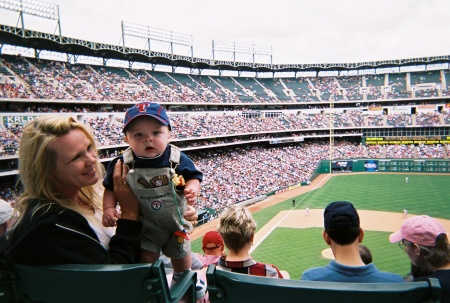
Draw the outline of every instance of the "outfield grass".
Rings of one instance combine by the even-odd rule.
[[[405,175],[397,174],[356,174],[354,175],[340,175],[336,177],[332,177],[324,186],[319,189],[314,191],[309,195],[305,194],[306,197],[302,203],[304,205],[308,205],[312,208],[324,208],[330,201],[347,200],[352,202],[357,209],[388,211],[401,213],[405,207],[412,214],[427,214],[431,216],[450,219],[450,175],[446,176],[438,175],[418,175],[420,174],[409,175],[409,181],[407,185],[405,182]]]
[[[374,210],[396,212],[402,213],[403,209],[407,207],[409,214],[423,214],[446,219],[450,219],[450,176],[409,174],[409,183],[405,184],[405,175],[397,174],[351,174],[341,175],[332,178],[320,188],[297,197],[297,208],[302,208],[307,205],[311,208],[323,208],[332,201],[344,200],[352,202],[358,210]],[[304,229],[288,228],[276,228],[256,249],[252,254],[255,259],[262,262],[274,264],[281,269],[286,270],[290,273],[292,279],[298,279],[303,271],[309,267],[322,266],[328,263],[328,260],[321,257],[319,252],[328,247],[324,242],[321,235],[322,228],[308,228]],[[408,273],[410,265],[408,257],[395,245],[389,243],[388,238],[390,233],[373,231],[366,231],[363,243],[371,249],[373,256],[374,262],[380,270],[394,272],[403,276]],[[253,214],[259,229],[280,211],[292,209],[291,198],[283,202],[257,212]],[[201,252],[201,238],[192,243],[192,251]]]

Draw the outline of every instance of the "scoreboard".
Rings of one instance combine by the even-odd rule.
[[[412,145],[412,144],[416,145],[423,144],[427,145],[436,144],[450,144],[450,136],[434,136],[430,137],[362,137],[362,143],[368,145],[397,145],[401,144]]]

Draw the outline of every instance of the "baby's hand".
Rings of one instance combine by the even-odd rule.
[[[184,191],[185,197],[187,201],[188,205],[196,205],[197,201],[197,194],[194,189],[190,188],[185,188]]]
[[[116,209],[116,208],[111,207],[106,209],[105,209],[103,214],[102,223],[105,227],[112,227],[116,226],[116,221],[119,217],[120,219],[120,215]]]

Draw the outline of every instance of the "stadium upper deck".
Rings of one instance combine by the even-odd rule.
[[[450,96],[448,86],[450,71],[445,69],[398,73],[391,73],[368,75],[313,77],[263,79],[251,77],[227,77],[191,75],[82,64],[74,64],[66,62],[43,60],[20,56],[2,55],[2,62],[0,66],[0,82],[2,89],[0,96],[5,98],[34,99],[61,101],[65,100],[121,102],[137,102],[157,98],[160,103],[169,105],[175,103],[188,105],[243,106],[251,108],[274,105],[281,105],[285,108],[298,108],[329,107],[331,102],[336,107],[368,107],[376,105],[406,105],[417,102],[447,103]]]

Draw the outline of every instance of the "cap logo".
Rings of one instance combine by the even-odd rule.
[[[137,106],[139,112],[146,112],[146,107],[150,105],[150,103],[147,103],[143,102],[136,105],[136,108]]]

